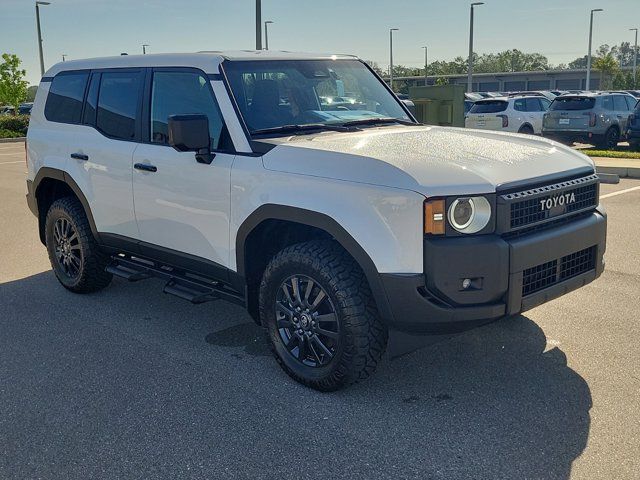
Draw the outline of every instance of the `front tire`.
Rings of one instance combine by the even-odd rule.
[[[385,350],[388,336],[387,330],[379,318],[375,304],[365,276],[355,261],[335,241],[312,241],[291,246],[281,251],[271,260],[264,273],[260,288],[260,317],[274,356],[285,372],[298,382],[320,391],[332,391],[366,378],[373,373]]]
[[[88,293],[100,290],[108,285],[112,279],[112,275],[104,271],[109,262],[109,258],[100,249],[91,231],[88,220],[80,202],[75,197],[66,197],[56,200],[50,207],[46,217],[45,230],[46,245],[49,257],[54,273],[61,284],[69,290],[78,293]]]

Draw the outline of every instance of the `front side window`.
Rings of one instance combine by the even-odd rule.
[[[75,124],[80,123],[82,111],[83,98],[89,75],[88,72],[64,72],[54,76],[49,92],[45,106],[45,117],[50,121],[55,122]]]
[[[132,72],[102,72],[96,114],[96,128],[108,136],[123,140],[136,140],[136,117],[139,101],[143,75],[141,71]]]
[[[377,77],[359,60],[336,60],[226,61],[223,65],[241,113],[251,133],[258,133],[262,130],[295,125],[343,125],[347,123],[377,119],[396,120],[407,122],[410,118],[397,100]]]
[[[219,108],[211,90],[208,79],[201,74],[195,72],[173,71],[159,71],[153,73],[151,109],[151,143],[168,144],[168,120],[170,116],[184,114],[205,114],[208,118],[212,150],[232,150],[230,139]]]

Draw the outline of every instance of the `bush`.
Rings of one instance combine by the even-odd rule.
[[[18,132],[10,130],[0,128],[0,138],[14,138],[23,137],[25,134]]]
[[[16,136],[26,136],[28,126],[29,122],[29,115],[2,115],[0,118],[0,130],[6,130],[20,133]]]

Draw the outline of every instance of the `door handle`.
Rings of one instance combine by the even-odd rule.
[[[157,167],[153,165],[138,163],[134,164],[135,169],[144,171],[153,172],[157,172]]]
[[[89,160],[89,159],[88,155],[83,154],[79,153],[73,153],[69,156],[73,159],[81,160],[85,161]]]

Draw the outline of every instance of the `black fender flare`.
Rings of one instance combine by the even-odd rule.
[[[33,189],[34,203],[38,209],[39,213],[39,206],[37,205],[39,196],[38,191],[42,182],[47,179],[53,179],[65,183],[74,193],[82,205],[90,225],[92,233],[98,242],[100,238],[95,223],[90,207],[89,203],[82,191],[73,178],[66,172],[62,170],[50,167],[41,167],[33,180]],[[43,221],[44,219],[39,218],[39,221]]]
[[[235,243],[236,251],[236,266],[238,274],[245,278],[246,273],[245,246],[247,238],[254,229],[265,220],[276,220],[289,221],[317,228],[324,231],[330,235],[354,258],[364,272],[377,305],[380,316],[385,322],[392,323],[393,318],[389,302],[379,273],[374,263],[368,254],[352,236],[335,220],[326,214],[296,207],[276,204],[264,204],[258,208],[247,217],[238,229]]]

